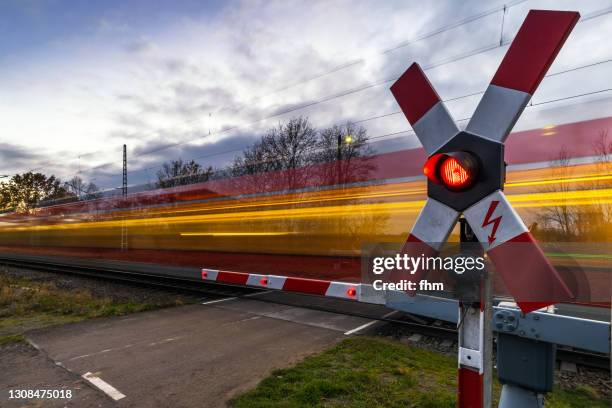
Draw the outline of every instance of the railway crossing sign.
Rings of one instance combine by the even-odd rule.
[[[403,252],[415,256],[436,254],[446,240],[462,212],[501,278],[523,312],[527,313],[572,297],[570,290],[549,262],[529,231],[502,191],[505,177],[504,142],[579,18],[578,12],[532,10],[528,14],[464,131],[460,131],[434,89],[417,63],[412,64],[408,69],[391,87],[391,91],[429,156],[423,170],[428,179],[428,199],[408,238]],[[412,277],[418,281],[426,271],[420,270]]]
[[[521,311],[526,313],[572,298],[572,293],[545,255],[502,191],[505,179],[504,142],[578,20],[578,12],[532,10],[528,14],[485,92],[465,130],[460,131],[438,95],[416,62],[391,86],[391,91],[429,156],[423,168],[428,180],[428,198],[401,252],[413,257],[437,255],[463,213],[465,220],[462,224],[462,240],[470,230],[480,243]],[[492,326],[491,280],[485,273],[480,282],[480,303],[459,301],[458,348],[458,404],[459,408],[491,406],[492,380]],[[537,386],[505,386],[499,407],[540,406]],[[413,280],[420,281],[428,271],[422,269],[414,271]]]

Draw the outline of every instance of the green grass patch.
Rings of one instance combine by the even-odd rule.
[[[14,335],[0,336],[0,347],[10,344],[17,343],[21,342],[25,340],[24,336],[21,334],[18,334]]]
[[[275,371],[254,389],[230,401],[230,405],[238,408],[279,407],[422,407],[456,407],[456,384],[457,368],[455,359],[430,351],[412,347],[385,339],[369,337],[352,337],[341,342],[324,352],[307,358],[293,367]],[[596,395],[585,390],[559,390],[552,393],[547,403],[548,408],[583,407],[608,407],[609,403],[600,399]],[[495,383],[494,394],[499,397],[500,385]]]
[[[26,278],[9,276],[0,274],[0,342],[11,342],[10,338],[17,338],[28,330],[52,325],[68,323],[96,317],[121,315],[164,307],[183,304],[183,300],[170,297],[165,300],[137,303],[127,300],[117,300],[110,297],[95,295],[88,289],[69,290],[58,287],[52,282],[39,282]]]

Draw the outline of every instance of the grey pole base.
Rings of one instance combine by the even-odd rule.
[[[544,408],[544,399],[542,394],[538,394],[532,391],[512,385],[504,384],[502,390],[499,403],[498,408]]]

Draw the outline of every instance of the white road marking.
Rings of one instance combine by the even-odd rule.
[[[113,352],[118,351],[124,350],[135,346],[134,344],[128,344],[121,347],[105,349],[100,351],[82,355],[76,356],[69,359],[68,361],[72,361],[76,360],[90,357],[95,356],[113,351]],[[182,337],[178,336],[176,337],[172,337],[160,340],[161,341],[152,342],[148,343],[144,342],[137,343],[136,346],[144,346],[145,345],[152,346],[178,340]]]
[[[273,292],[279,292],[276,290],[266,290],[266,291],[251,293],[253,294],[249,294],[242,296],[245,297],[251,297],[259,295],[261,295]]]
[[[255,316],[254,316],[239,320],[226,323],[225,323],[220,326],[225,326],[239,323],[254,320],[259,319],[263,316],[257,315]]]
[[[86,373],[82,375],[82,379],[83,378],[102,391],[114,400],[117,401],[121,399],[126,397],[125,395],[109,384],[97,376],[90,372]]]
[[[68,361],[72,361],[75,360],[89,357],[106,353],[112,351],[116,351],[125,349],[129,348],[133,346],[132,344],[127,344],[127,345],[117,348],[111,348],[92,353],[88,354],[81,355],[70,358]]]
[[[374,320],[360,326],[350,330],[344,333],[344,335],[350,335],[360,331],[371,326],[372,325],[380,321],[378,320]],[[400,311],[393,311],[384,315],[383,318],[386,318]]]
[[[163,340],[156,342],[152,342],[147,345],[149,346],[153,346],[177,340],[181,338],[180,336],[176,337],[167,338]]]
[[[348,331],[343,334],[345,335],[350,335],[357,332],[362,330],[378,322],[378,320],[374,320],[355,328]]]
[[[222,302],[230,300],[237,299],[237,297],[228,297],[230,298],[226,298],[209,301],[201,303],[202,305],[206,305],[216,303]]]

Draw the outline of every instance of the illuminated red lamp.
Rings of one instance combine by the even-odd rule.
[[[466,186],[470,181],[471,177],[469,170],[464,168],[459,161],[452,157],[449,157],[442,162],[440,170],[440,174],[443,184],[450,187],[455,188],[462,188]]]
[[[263,286],[267,286],[268,282],[268,279],[264,277],[265,278],[261,278],[260,280],[260,284]]]
[[[346,294],[347,292],[348,297],[355,297],[357,293],[356,289],[354,287],[350,287],[352,288],[347,289]]]
[[[478,163],[474,156],[466,152],[453,152],[449,153],[443,153],[432,155],[427,161],[423,169],[424,174],[434,183],[442,185],[448,189],[454,191],[462,191],[467,189],[473,185],[477,178],[478,172]]]
[[[426,177],[437,184],[442,184],[438,176],[438,172],[439,162],[446,156],[443,154],[434,154],[427,160],[423,168],[423,172]]]
[[[205,272],[204,269],[201,273],[201,279],[203,279],[203,280],[207,278],[208,274],[206,270]]]

